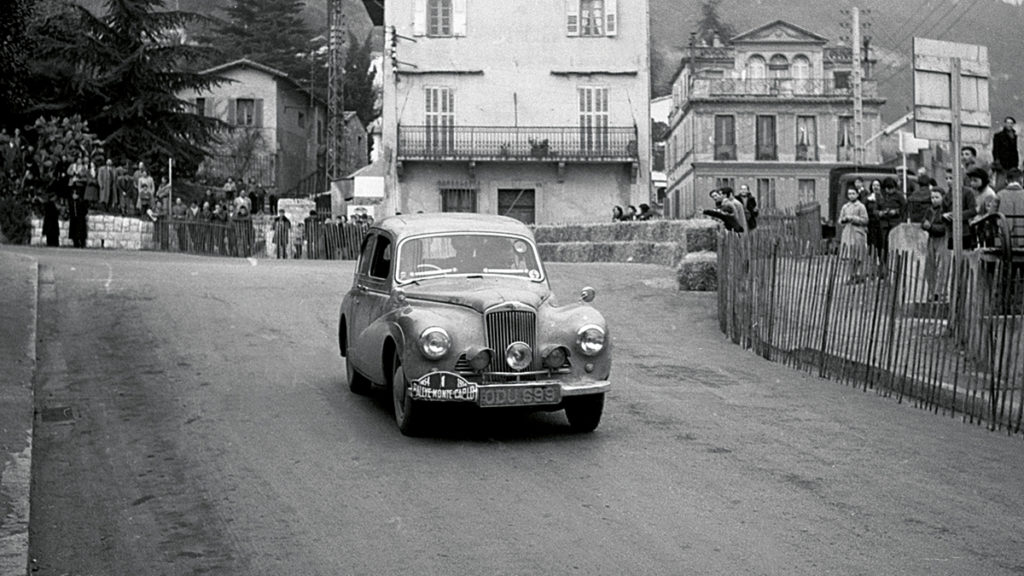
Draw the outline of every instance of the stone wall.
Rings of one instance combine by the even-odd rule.
[[[153,248],[153,223],[149,220],[143,220],[138,218],[96,214],[87,216],[88,224],[87,248],[98,248],[134,250],[147,250]],[[42,234],[42,220],[38,218],[32,218],[32,229],[31,246],[45,246],[46,242]],[[69,234],[69,222],[65,220],[60,220],[60,246],[73,246]]]
[[[133,250],[154,250],[158,249],[154,240],[154,224],[151,220],[102,214],[91,214],[87,216],[88,224],[86,248]],[[255,233],[256,242],[252,256],[266,256],[274,253],[272,225],[270,217],[257,217],[252,220]],[[46,246],[46,241],[42,234],[42,220],[33,217],[31,246]],[[69,221],[60,220],[60,247],[74,245],[69,237]],[[177,235],[170,230],[168,241],[171,250],[178,251]],[[293,228],[293,238],[301,238],[301,233],[297,228]]]

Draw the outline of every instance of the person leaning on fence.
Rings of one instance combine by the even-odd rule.
[[[278,210],[278,216],[274,218],[274,235],[273,239],[276,249],[276,255],[278,259],[288,259],[289,239],[291,227],[291,222],[287,217],[284,209]]]
[[[709,192],[709,197],[714,201],[715,207],[711,209],[704,209],[703,214],[711,217],[721,222],[727,231],[737,231],[736,218],[733,209],[733,205],[724,203],[724,197],[719,189],[714,189]]]
[[[841,234],[841,247],[849,262],[849,277],[846,283],[850,284],[863,282],[862,268],[862,260],[867,250],[867,226],[869,220],[867,210],[860,200],[858,190],[852,187],[847,190],[847,201],[842,208],[840,213],[839,222],[843,227]]]
[[[626,218],[622,206],[617,205],[612,208],[612,221],[615,222],[622,221]]]
[[[732,188],[728,186],[720,188],[720,192],[723,198],[722,202],[723,206],[731,205],[733,214],[735,219],[735,231],[741,233],[747,231],[747,223],[746,212],[742,202],[736,199]]]
[[[949,251],[946,247],[946,240],[951,224],[944,216],[944,192],[939,188],[933,188],[930,193],[930,205],[925,214],[921,225],[928,235],[928,240],[924,273],[926,286],[929,293],[929,299],[935,301],[945,300],[949,266]]]

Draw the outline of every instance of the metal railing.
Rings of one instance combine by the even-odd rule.
[[[768,78],[762,79],[694,78],[689,98],[736,96],[787,98],[808,98],[853,97],[853,84],[847,81],[828,78]],[[877,96],[877,84],[873,81],[866,80],[862,83],[863,95],[868,98]]]
[[[398,159],[403,160],[517,160],[630,162],[639,160],[637,131],[635,127],[516,127],[460,126],[440,127],[403,125],[398,127]]]

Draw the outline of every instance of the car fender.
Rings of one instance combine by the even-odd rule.
[[[538,324],[537,345],[540,350],[555,346],[566,346],[570,353],[571,375],[572,379],[595,380],[603,380],[608,379],[611,367],[612,351],[612,338],[607,322],[601,313],[586,303],[574,303],[563,306],[544,305],[538,311]],[[596,325],[605,329],[605,345],[603,350],[594,356],[585,356],[577,345],[577,334],[579,329],[587,325]],[[585,370],[589,363],[591,370]]]
[[[482,315],[469,307],[431,302],[416,302],[395,319],[402,332],[407,338],[399,349],[403,352],[402,356],[406,375],[412,380],[434,370],[454,371],[458,357],[473,345],[482,346],[486,339],[484,332]],[[435,326],[443,328],[451,337],[451,348],[446,355],[436,360],[425,358],[419,349],[419,335],[424,329]]]

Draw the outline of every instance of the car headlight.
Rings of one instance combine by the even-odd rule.
[[[441,358],[449,351],[451,344],[451,339],[449,335],[443,328],[437,327],[431,327],[422,331],[419,338],[420,348],[422,353],[426,358],[434,360]]]
[[[604,328],[593,324],[587,325],[580,328],[577,333],[577,343],[582,353],[588,356],[594,356],[602,351],[605,345],[605,338],[606,334]]]
[[[507,347],[505,354],[506,362],[510,368],[516,371],[521,371],[529,367],[532,362],[533,356],[532,350],[529,345],[523,342],[514,342]]]

